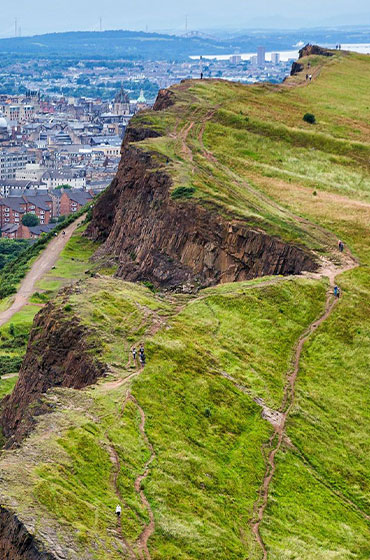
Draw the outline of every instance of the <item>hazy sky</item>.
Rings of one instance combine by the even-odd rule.
[[[185,29],[185,16],[188,15],[188,28],[193,30],[225,27],[241,29],[251,27],[285,27],[294,28],[323,25],[360,24],[370,24],[370,11],[369,0],[310,0],[302,3],[297,0],[211,0],[22,0],[14,1],[2,0],[0,14],[0,36],[14,36],[14,18],[23,35],[66,30],[99,30],[99,18],[102,17],[103,29],[139,29],[153,31],[180,31]]]

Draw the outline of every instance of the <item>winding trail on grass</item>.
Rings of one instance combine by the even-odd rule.
[[[264,456],[264,448],[270,449],[267,458],[266,468],[264,478],[260,490],[260,494],[254,508],[254,516],[251,524],[253,533],[263,553],[263,560],[267,560],[268,554],[266,546],[260,533],[260,525],[263,520],[269,497],[269,493],[270,485],[276,469],[275,458],[280,449],[285,436],[285,429],[288,417],[294,404],[295,396],[295,387],[300,365],[301,354],[305,343],[324,321],[329,318],[340,299],[333,297],[332,290],[335,284],[336,276],[354,268],[358,266],[358,262],[349,253],[343,256],[345,263],[339,268],[329,265],[321,270],[321,276],[329,279],[330,287],[326,299],[325,311],[317,318],[312,322],[298,340],[294,352],[292,362],[292,368],[288,372],[279,416],[274,426],[274,431],[267,445],[263,446],[262,451]]]
[[[149,517],[149,522],[145,527],[139,537],[137,543],[139,549],[140,559],[151,560],[151,558],[147,542],[155,530],[155,524],[153,511],[142,487],[142,483],[148,476],[150,466],[156,456],[154,449],[147,436],[145,429],[146,417],[144,411],[135,398],[131,395],[132,402],[136,405],[141,417],[139,428],[141,434],[150,452],[150,457],[144,467],[144,472],[136,478],[134,486],[136,491],[140,496],[143,505],[146,509]]]
[[[108,438],[109,443],[108,450],[111,462],[114,468],[113,472],[112,483],[114,487],[115,493],[118,499],[119,503],[123,503],[123,498],[120,492],[118,485],[118,477],[121,469],[119,457],[115,448],[111,440]],[[124,547],[128,552],[131,560],[136,560],[137,558],[132,548],[129,544],[123,533],[122,526],[121,517],[117,517],[117,523],[118,533]]]
[[[0,313],[0,327],[6,323],[12,318],[14,314],[20,311],[24,306],[29,304],[29,299],[34,292],[36,283],[48,272],[50,271],[57,261],[62,251],[76,229],[84,219],[84,215],[65,228],[65,236],[61,231],[56,237],[51,240],[41,254],[36,260],[29,271],[23,279],[19,288],[10,307],[4,311]]]
[[[142,504],[147,511],[149,519],[149,523],[144,528],[140,534],[135,544],[138,549],[140,560],[151,560],[150,553],[148,547],[148,541],[155,530],[155,524],[153,511],[142,487],[143,481],[148,477],[151,464],[156,457],[154,449],[145,431],[146,416],[144,411],[134,396],[128,391],[125,400],[123,401],[122,414],[129,400],[136,406],[140,416],[139,430],[151,455],[144,466],[142,474],[138,475],[135,480],[134,485],[135,490],[140,497]],[[115,486],[117,495],[122,502],[122,498],[117,487],[117,481],[120,470],[119,459],[113,447],[112,449],[112,456],[114,461],[117,466],[115,472]],[[137,375],[141,372],[143,368],[135,374]],[[132,554],[136,557],[131,547]],[[126,546],[128,546],[127,542],[125,541]]]

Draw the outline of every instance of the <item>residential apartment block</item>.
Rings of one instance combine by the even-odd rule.
[[[35,214],[39,219],[40,225],[48,224],[52,216],[52,198],[48,195],[42,195],[28,196],[25,195],[17,197],[0,198],[0,226],[2,229],[9,224],[14,224],[16,225],[21,223],[23,215],[27,213]]]

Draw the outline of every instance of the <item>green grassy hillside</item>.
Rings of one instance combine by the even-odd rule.
[[[44,395],[53,412],[38,418],[36,429],[18,450],[6,450],[0,458],[1,502],[14,511],[30,531],[53,549],[56,540],[66,559],[102,560],[107,558],[251,560],[365,560],[369,558],[370,487],[369,402],[368,379],[370,295],[369,275],[370,173],[370,106],[368,102],[370,58],[359,55],[336,52],[332,58],[313,56],[301,60],[305,70],[280,86],[264,85],[246,86],[218,81],[187,82],[173,87],[175,104],[160,112],[142,112],[133,119],[133,126],[154,128],[163,134],[136,144],[140,149],[167,155],[166,169],[173,176],[173,200],[189,197],[228,216],[242,218],[251,225],[315,250],[322,260],[320,272],[296,277],[268,277],[240,283],[219,285],[193,294],[155,293],[143,285],[126,283],[112,276],[114,270],[98,270],[99,263],[86,263],[94,248],[85,238],[74,237],[55,268],[40,284],[41,297],[51,298],[66,322],[77,319],[84,325],[96,358],[106,364],[106,375],[95,385],[82,390],[56,388]],[[134,363],[129,349],[144,342],[148,361],[144,369]],[[80,278],[77,288],[56,296],[57,288]],[[306,112],[314,113],[318,124],[310,125],[302,119]],[[343,292],[337,302],[331,294],[335,282]],[[117,523],[114,512],[118,502],[122,504],[121,523]],[[336,249],[339,237],[346,243],[343,255]],[[314,81],[305,82],[309,62]],[[272,452],[274,468],[266,484]],[[85,273],[87,268],[98,272],[94,278]],[[5,344],[10,332],[1,334]]]

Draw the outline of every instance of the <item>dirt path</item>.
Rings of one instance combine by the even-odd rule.
[[[112,481],[119,505],[123,503],[123,499],[118,486],[118,477],[121,469],[119,457],[111,441],[109,440],[108,450],[111,462],[114,468],[113,472]],[[121,517],[117,517],[117,529],[121,540],[124,547],[127,551],[131,560],[136,560],[137,558],[133,550],[124,536],[123,532],[122,527]]]
[[[137,476],[134,483],[135,490],[140,497],[141,501],[149,516],[149,522],[144,528],[140,534],[135,544],[135,549],[137,547],[140,560],[151,560],[150,553],[148,547],[148,541],[150,537],[154,532],[155,528],[154,514],[142,487],[143,481],[148,477],[150,466],[156,456],[154,449],[147,436],[145,429],[146,417],[144,411],[135,398],[128,389],[122,407],[123,414],[128,401],[132,402],[138,409],[140,416],[139,430],[150,452],[150,457],[144,466],[143,473]],[[120,464],[118,455],[111,443],[109,452],[114,469],[113,482],[116,494],[120,503],[123,503],[123,499],[119,491],[117,483],[120,470]],[[124,538],[119,519],[120,538],[131,555],[130,558],[137,558],[133,549]],[[137,375],[141,372],[143,368],[134,374]]]
[[[149,522],[145,527],[138,539],[137,544],[139,549],[140,559],[151,560],[151,558],[147,543],[151,535],[154,533],[155,527],[154,515],[149,502],[142,488],[142,483],[147,477],[149,473],[149,468],[156,456],[153,447],[148,438],[145,431],[145,427],[146,419],[144,411],[133,396],[131,394],[131,399],[136,405],[139,411],[141,417],[141,421],[139,427],[140,432],[151,454],[149,459],[144,466],[144,472],[135,479],[135,490],[140,496],[141,500],[149,515]]]
[[[0,326],[9,321],[11,317],[29,303],[29,299],[34,292],[36,283],[48,272],[52,269],[59,257],[61,252],[71,237],[73,233],[83,220],[85,216],[82,216],[65,229],[65,235],[61,232],[58,236],[51,240],[34,263],[22,282],[16,294],[13,302],[8,309],[0,313]]]
[[[344,263],[341,268],[336,268],[329,262],[326,267],[322,268],[320,276],[329,278],[330,288],[327,294],[325,310],[321,315],[312,322],[303,334],[299,338],[293,355],[292,368],[288,373],[282,403],[280,408],[279,415],[275,417],[274,427],[274,431],[267,445],[261,450],[264,455],[264,448],[270,449],[267,458],[266,470],[260,491],[260,496],[255,505],[254,512],[254,517],[252,521],[252,530],[261,549],[263,554],[263,560],[267,560],[268,556],[266,547],[260,533],[260,527],[268,502],[270,485],[275,472],[276,466],[275,459],[285,436],[285,429],[288,417],[293,406],[295,397],[295,387],[300,365],[300,360],[303,348],[305,343],[318,328],[331,314],[339,300],[333,296],[332,291],[335,284],[336,276],[359,265],[352,256],[348,254],[343,256]]]

